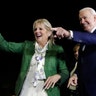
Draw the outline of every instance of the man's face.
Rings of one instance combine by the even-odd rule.
[[[84,30],[89,32],[95,27],[96,27],[95,23],[96,25],[96,17],[92,14],[91,14],[89,10],[84,10],[80,12],[79,15],[80,24],[83,29]]]

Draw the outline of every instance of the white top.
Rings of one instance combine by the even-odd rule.
[[[39,43],[35,43],[35,52],[33,56],[32,57],[30,64],[29,71],[28,72],[24,83],[23,86],[20,96],[42,96],[40,95],[45,96],[47,96],[46,92],[43,90],[44,80],[45,78],[46,80],[46,74],[45,76],[44,68],[45,58],[46,50],[48,50],[47,47],[48,43],[43,47],[45,48],[41,48],[38,44]],[[38,93],[37,91],[38,88]]]

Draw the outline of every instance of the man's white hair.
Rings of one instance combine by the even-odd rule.
[[[89,7],[84,7],[86,8],[82,8],[79,12],[87,10],[89,10],[91,14],[96,15],[96,12],[93,8]]]

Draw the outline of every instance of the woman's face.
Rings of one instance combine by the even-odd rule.
[[[74,56],[77,60],[78,59],[79,53],[79,47],[77,47],[74,51]]]
[[[36,41],[40,44],[43,44],[41,43],[46,44],[47,40],[48,42],[48,37],[50,36],[50,32],[46,30],[45,26],[42,24],[36,24],[35,28],[34,29],[34,33]]]

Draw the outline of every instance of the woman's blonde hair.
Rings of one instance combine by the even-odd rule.
[[[80,45],[79,43],[77,44],[73,47],[73,51],[75,52],[78,48],[79,51]]]

